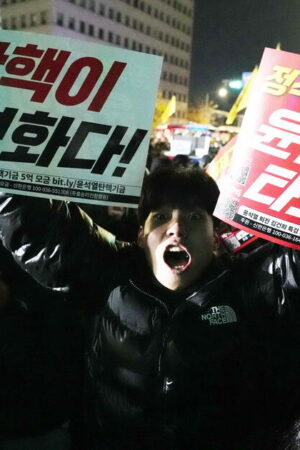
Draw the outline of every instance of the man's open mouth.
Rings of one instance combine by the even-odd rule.
[[[165,252],[164,253],[164,260],[169,267],[173,270],[177,272],[181,272],[185,270],[189,265],[191,260],[191,257],[189,253],[185,250],[179,246],[168,246]]]

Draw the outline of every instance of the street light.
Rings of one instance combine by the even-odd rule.
[[[218,95],[223,98],[227,96],[228,95],[228,91],[225,87],[221,87],[218,91]]]

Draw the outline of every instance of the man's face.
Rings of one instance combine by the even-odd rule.
[[[144,225],[140,230],[139,235],[139,245],[144,248],[147,261],[152,269],[154,275],[159,282],[169,289],[175,290],[187,287],[197,280],[209,265],[213,257],[213,253],[217,248],[217,236],[214,230],[212,217],[202,208],[197,206],[186,209],[181,208],[175,209],[171,206],[166,205],[150,213]]]

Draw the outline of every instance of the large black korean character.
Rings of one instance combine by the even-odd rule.
[[[96,160],[84,158],[86,159],[76,157],[78,153],[89,133],[94,133],[107,135],[111,128],[111,126],[90,122],[81,122],[65,152],[60,161],[58,167],[78,168],[85,169],[91,169]]]
[[[71,137],[66,134],[73,123],[74,119],[67,116],[63,116],[56,127],[53,133],[43,151],[36,163],[37,166],[48,167],[57,151],[59,147],[63,147],[67,145]]]
[[[84,169],[92,169],[91,173],[103,174],[111,160],[116,155],[122,155],[120,159],[119,163],[123,164],[123,167],[119,166],[114,169],[113,176],[123,177],[122,176],[142,141],[147,133],[147,130],[137,129],[131,139],[128,145],[120,144],[129,127],[116,126],[104,148],[97,160],[78,158],[76,157],[85,139],[90,132],[107,135],[112,127],[106,125],[89,122],[81,122],[72,140],[66,150],[57,167],[79,168]]]
[[[3,139],[10,126],[14,119],[18,110],[14,108],[5,108],[3,112],[0,112],[0,139]]]
[[[32,146],[37,146],[44,142],[47,138],[49,133],[48,126],[54,126],[58,118],[49,117],[49,113],[37,111],[33,114],[27,113],[23,113],[19,121],[25,123],[18,126],[13,132],[11,138],[14,143],[18,145],[14,151],[3,151],[0,155],[0,160],[7,161],[34,163],[39,155],[28,152]]]
[[[18,144],[14,152],[9,152],[5,151],[0,154],[0,160],[20,162],[35,163],[39,166],[48,166],[59,147],[67,145],[70,138],[66,134],[74,119],[67,117],[62,117],[41,154],[34,153],[30,153],[31,147],[36,147],[46,141],[49,135],[49,127],[53,127],[56,123],[58,119],[50,116],[48,112],[37,111],[33,114],[25,113],[20,117],[20,122],[26,122],[16,128],[12,135],[12,141],[17,144]]]
[[[127,167],[134,156],[146,134],[147,134],[147,130],[137,129],[130,140],[127,146],[121,144],[121,140],[129,128],[127,127],[116,126],[116,127],[104,149],[93,168],[92,173],[96,173],[101,174],[105,171],[113,155],[122,155],[119,162],[124,165],[115,167],[112,176],[122,177]]]

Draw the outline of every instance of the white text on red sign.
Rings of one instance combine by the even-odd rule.
[[[299,173],[300,165],[300,113],[287,109],[282,108],[274,111],[269,118],[269,124],[262,124],[259,128],[250,145],[256,150],[267,154],[279,161],[276,163],[271,162],[246,191],[242,196],[263,204],[268,205],[269,209],[275,211],[281,211],[288,215],[300,218],[300,177]],[[274,191],[280,195],[267,195],[261,192],[267,185],[275,186]],[[285,160],[292,164],[293,170],[282,166],[279,160]]]

